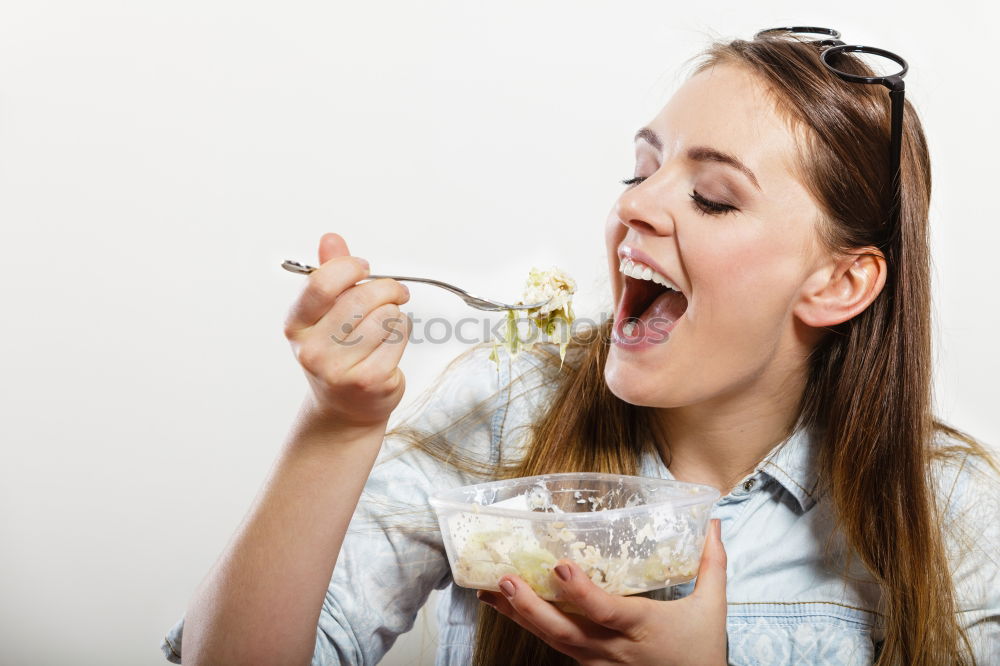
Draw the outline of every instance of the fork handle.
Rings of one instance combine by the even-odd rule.
[[[506,304],[475,296],[464,290],[451,284],[433,279],[416,277],[369,274],[365,280],[386,278],[401,281],[408,281],[428,284],[442,288],[460,297],[469,305],[480,310],[491,311],[522,310],[534,309],[545,305],[548,301],[532,304]],[[315,271],[316,267],[306,265],[291,260],[287,260],[282,263],[282,267],[291,272],[307,275]]]
[[[365,279],[391,279],[402,281],[420,282],[440,287],[461,295],[469,295],[466,291],[447,283],[432,279],[426,278],[402,276],[389,275],[369,274]],[[301,274],[309,274],[317,269],[315,267],[301,264],[290,260],[283,261],[282,267],[289,271]]]
[[[282,263],[282,267],[290,272],[307,275],[316,270],[316,267],[305,265],[295,261],[290,260],[286,260]]]

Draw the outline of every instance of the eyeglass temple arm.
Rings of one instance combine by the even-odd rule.
[[[900,163],[905,86],[902,77],[898,76],[886,77],[884,84],[889,89],[891,106],[890,163],[890,171],[893,175],[892,187],[895,189],[896,201],[902,203],[899,197],[901,184],[900,169]]]

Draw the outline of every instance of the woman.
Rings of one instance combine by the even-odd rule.
[[[929,263],[927,237],[930,173],[925,137],[912,106],[905,106],[898,230],[889,230],[888,95],[882,87],[846,84],[823,67],[820,43],[774,36],[711,45],[694,73],[636,137],[636,171],[608,217],[606,240],[616,313],[613,321],[577,337],[561,370],[556,352],[541,347],[493,370],[481,345],[457,360],[419,411],[395,430],[385,431],[405,385],[397,365],[410,327],[398,308],[409,299],[405,286],[387,279],[357,284],[369,271],[335,233],[322,237],[318,269],[289,313],[285,329],[311,387],[302,412],[249,516],[163,645],[169,659],[186,663],[375,663],[406,629],[432,588],[449,588],[439,603],[439,664],[702,664],[989,663],[1000,651],[1000,610],[996,466],[979,443],[932,418]],[[642,474],[710,484],[722,491],[696,582],[631,598],[606,595],[569,562],[552,572],[560,593],[585,613],[570,615],[541,600],[515,575],[498,581],[502,594],[453,587],[439,534],[400,510],[416,506],[424,519],[428,492],[481,479],[575,470]],[[864,65],[845,52],[835,63],[844,71],[864,72]],[[670,294],[647,279],[656,271],[678,288]],[[350,330],[351,345],[331,345],[329,334]]]

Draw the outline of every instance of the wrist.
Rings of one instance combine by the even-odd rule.
[[[363,445],[375,443],[380,444],[385,434],[388,423],[388,418],[373,422],[359,422],[351,421],[322,408],[317,407],[313,401],[307,397],[297,415],[290,444],[294,446],[307,443],[314,443],[335,448],[340,448],[357,444]]]

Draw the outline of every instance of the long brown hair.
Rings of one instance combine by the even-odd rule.
[[[928,221],[931,179],[929,156],[920,120],[909,102],[905,104],[901,183],[902,202],[897,233],[887,232],[888,196],[889,98],[884,87],[845,83],[824,69],[817,44],[786,37],[767,37],[748,41],[714,42],[700,55],[694,73],[722,64],[736,65],[761,80],[791,127],[800,131],[799,172],[821,211],[819,237],[829,251],[837,252],[872,246],[883,252],[889,272],[883,291],[862,313],[828,331],[809,356],[809,379],[795,420],[822,433],[818,465],[843,538],[881,588],[882,602],[878,614],[884,639],[878,664],[971,664],[974,660],[966,635],[955,619],[956,603],[931,467],[936,458],[973,454],[994,462],[977,441],[933,418],[931,375],[931,317]],[[651,409],[626,403],[610,393],[603,376],[610,327],[607,322],[572,343],[563,371],[549,375],[559,382],[548,408],[530,425],[531,435],[522,458],[500,462],[488,472],[495,477],[525,476],[561,471],[637,472],[641,444],[659,436]],[[482,603],[477,623],[474,662],[477,666],[508,664],[555,665],[576,663]],[[439,439],[420,439],[423,449],[455,466],[463,464],[454,449]],[[871,70],[857,57],[845,52],[833,64],[845,71],[868,74]],[[936,433],[962,441],[962,446],[935,447]],[[541,345],[534,354],[554,364],[559,357]]]

